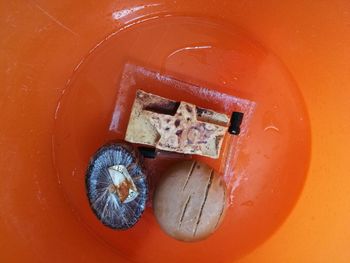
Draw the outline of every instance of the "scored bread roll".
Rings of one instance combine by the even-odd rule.
[[[208,166],[202,163],[194,161],[184,161],[175,165],[168,170],[156,188],[153,204],[154,212],[158,222],[163,230],[169,235],[177,240],[186,241],[196,241],[204,239],[213,233],[220,225],[225,214],[226,208],[226,187],[220,176]]]

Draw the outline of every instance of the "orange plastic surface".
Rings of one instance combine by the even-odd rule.
[[[346,226],[350,220],[350,180],[347,174],[350,168],[347,156],[349,151],[350,119],[348,112],[350,76],[350,5],[348,1],[329,1],[302,3],[291,1],[96,1],[10,1],[1,4],[0,13],[0,120],[1,170],[0,197],[0,262],[129,262],[307,262],[349,262],[350,228]],[[218,232],[203,242],[188,244],[175,241],[160,232],[150,208],[135,228],[126,232],[115,232],[102,226],[91,213],[84,195],[84,171],[88,158],[97,147],[107,140],[121,137],[109,130],[111,112],[114,106],[115,94],[122,66],[131,57],[144,65],[177,75],[188,81],[256,101],[257,109],[249,134],[245,140],[238,163],[245,175],[237,180],[234,202]]]

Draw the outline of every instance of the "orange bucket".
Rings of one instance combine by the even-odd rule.
[[[0,262],[34,262],[51,260],[58,262],[237,262],[349,262],[350,231],[346,224],[350,221],[350,179],[346,175],[350,167],[346,158],[349,148],[350,116],[347,112],[350,96],[347,86],[350,82],[350,6],[348,1],[319,2],[271,1],[124,1],[52,1],[6,2],[1,9],[1,33],[0,144],[2,148],[0,160],[2,179],[0,186]],[[221,227],[212,237],[198,243],[184,243],[171,239],[161,231],[149,206],[138,224],[130,230],[119,232],[104,227],[93,215],[87,201],[84,180],[88,159],[99,146],[110,139],[122,138],[123,134],[111,129],[111,120],[123,67],[129,60],[188,82],[254,101],[256,109],[237,161],[237,174],[233,181],[232,204]]]

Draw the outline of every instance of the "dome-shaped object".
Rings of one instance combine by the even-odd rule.
[[[100,148],[91,159],[87,170],[86,181],[87,194],[91,207],[96,215],[104,225],[114,229],[124,230],[129,228],[136,224],[144,211],[148,195],[148,188],[147,179],[141,161],[141,156],[138,152],[132,145],[125,143],[110,143]]]

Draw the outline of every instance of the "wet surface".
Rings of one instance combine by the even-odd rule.
[[[54,140],[54,153],[57,171],[66,197],[76,214],[93,233],[127,258],[140,262],[151,262],[155,256],[166,262],[175,257],[180,261],[199,261],[210,258],[220,261],[237,258],[255,248],[270,236],[281,224],[290,212],[298,197],[304,182],[309,161],[310,143],[310,135],[308,119],[300,94],[290,74],[278,58],[238,29],[221,24],[213,20],[187,17],[163,17],[135,23],[110,36],[93,48],[77,67],[70,79],[65,92],[57,106]],[[131,104],[134,98],[130,97],[117,96],[119,82],[124,65],[129,61],[136,61],[141,65],[155,69],[161,73],[175,75],[180,79],[197,85],[210,87],[214,90],[255,101],[257,106],[249,131],[239,146],[241,154],[236,161],[236,175],[230,186],[234,191],[231,197],[232,204],[222,225],[216,234],[207,240],[191,245],[180,243],[171,239],[163,234],[156,223],[151,209],[147,210],[137,225],[129,231],[121,233],[106,229],[95,219],[88,206],[84,186],[84,173],[91,154],[106,141],[112,139],[123,138],[123,131],[111,127],[112,116],[116,118],[114,107],[117,99],[122,99],[126,105]],[[164,167],[157,167],[157,171],[161,172],[172,160],[164,162]],[[177,100],[180,95],[170,91],[169,96]],[[128,108],[121,109],[119,114],[129,114]],[[121,123],[121,127],[125,127],[127,123]],[[216,246],[215,250],[207,249]]]
[[[322,1],[227,1],[179,0],[77,1],[57,0],[37,1],[8,1],[1,5],[0,72],[1,85],[0,92],[0,145],[2,150],[0,154],[2,179],[0,186],[0,232],[1,262],[67,262],[108,262],[112,260],[124,262],[143,260],[143,255],[158,257],[179,250],[182,262],[191,262],[199,257],[204,262],[235,261],[247,263],[264,262],[349,262],[349,233],[348,223],[350,219],[349,180],[350,117],[348,113],[350,76],[350,8],[348,0]],[[310,118],[299,117],[301,122],[310,122],[312,129],[312,156],[306,182],[300,195],[300,177],[279,177],[276,173],[288,174],[282,166],[292,162],[298,166],[299,156],[267,147],[271,141],[265,142],[269,138],[283,136],[296,122],[283,126],[279,120],[279,111],[285,112],[285,104],[275,103],[281,99],[276,95],[286,74],[270,70],[256,78],[247,70],[249,77],[267,85],[250,87],[241,77],[240,69],[226,71],[229,78],[215,78],[212,83],[237,82],[234,93],[246,98],[261,97],[265,93],[275,100],[259,113],[256,132],[261,140],[254,139],[251,146],[240,154],[239,166],[244,167],[254,162],[261,165],[268,160],[275,160],[274,153],[278,154],[283,163],[265,168],[273,173],[260,174],[263,169],[256,169],[248,176],[244,173],[237,177],[232,186],[236,191],[235,213],[230,216],[232,223],[224,228],[230,235],[220,234],[219,242],[201,243],[200,249],[196,246],[183,247],[178,244],[169,243],[159,234],[153,246],[138,246],[138,251],[129,249],[130,243],[106,242],[108,236],[113,236],[82,216],[66,195],[67,190],[74,191],[82,180],[79,165],[70,167],[58,178],[55,169],[58,165],[53,137],[54,125],[64,107],[57,103],[67,84],[73,79],[87,54],[92,53],[129,22],[138,23],[139,19],[163,16],[169,13],[190,16],[201,16],[206,20],[219,19],[221,28],[229,28],[233,33],[236,25],[249,32],[250,39],[256,39],[280,58],[291,73],[304,98]],[[164,58],[179,49],[199,46],[204,48],[180,52],[169,59],[183,60],[184,53],[208,50],[214,45],[207,42],[181,43],[164,54]],[[275,200],[284,200],[288,207],[272,211],[278,218],[269,223],[265,216],[259,217],[256,208],[274,206],[283,202]],[[176,69],[165,61],[176,72],[188,72],[199,80],[212,79],[201,66],[198,71],[180,68]],[[139,237],[145,239],[159,232],[150,217],[145,217],[148,227],[144,227]],[[237,229],[239,217],[247,219],[250,212],[252,216],[249,224],[252,228],[249,236],[244,221],[241,230]],[[86,150],[78,151],[72,146],[65,154],[74,157],[72,162],[85,163],[77,157]],[[73,187],[68,190],[61,178],[71,176]],[[275,197],[261,206],[260,200],[269,193]],[[296,136],[303,137],[292,128],[290,137],[293,142]],[[300,152],[303,147],[298,142],[292,152]],[[259,183],[256,178],[265,179],[276,184]],[[78,139],[76,135],[73,141],[82,145],[86,138]],[[231,242],[223,247],[222,236]],[[145,55],[141,62],[152,62]],[[242,231],[235,239],[229,239],[236,233]],[[154,44],[161,42],[168,41],[157,38]],[[162,161],[169,165],[174,159]],[[178,262],[175,257],[165,260]],[[138,41],[137,36],[128,44]],[[202,57],[197,55],[198,60],[205,61]],[[269,86],[276,90],[271,94]],[[244,257],[240,256],[246,252],[251,252]],[[291,108],[299,108],[299,103]],[[297,171],[292,167],[291,174]],[[288,184],[294,189],[291,193]],[[106,87],[103,82],[99,88]]]

